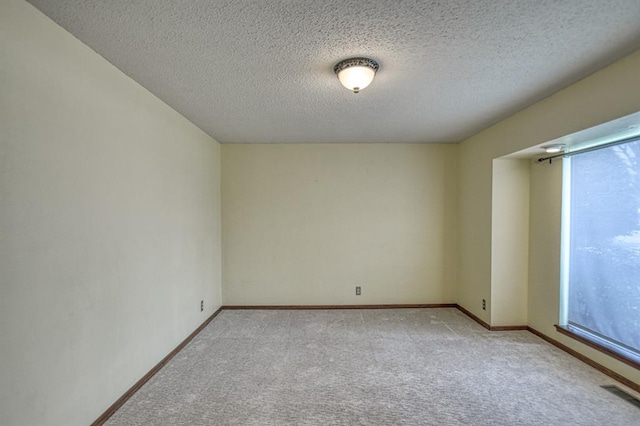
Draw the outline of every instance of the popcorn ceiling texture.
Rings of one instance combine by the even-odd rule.
[[[550,0],[528,1],[500,0],[448,1],[390,0],[364,1],[354,0],[135,0],[29,0],[34,5],[106,59],[222,143],[331,142],[453,142],[461,140],[635,50],[640,47],[640,0]],[[367,56],[379,61],[381,68],[372,85],[356,96],[342,87],[331,70],[336,62],[352,56]]]

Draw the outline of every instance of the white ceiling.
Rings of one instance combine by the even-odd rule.
[[[193,0],[29,0],[33,5],[221,143],[372,142],[457,142],[640,48],[640,0]],[[331,70],[337,61],[354,56],[368,56],[380,62],[380,70],[371,86],[356,95],[343,88]]]

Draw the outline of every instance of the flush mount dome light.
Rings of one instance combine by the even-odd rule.
[[[376,73],[379,68],[379,64],[375,60],[367,58],[350,58],[338,62],[334,67],[334,71],[343,86],[348,89],[356,93],[365,88],[371,83]]]
[[[547,145],[540,147],[547,153],[557,153],[565,150],[565,145],[563,144],[553,144],[551,145]]]

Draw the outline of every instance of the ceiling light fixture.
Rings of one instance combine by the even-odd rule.
[[[565,145],[563,144],[554,144],[552,145],[548,145],[540,147],[547,153],[557,153],[565,150]]]
[[[357,57],[359,58],[351,58],[340,61],[334,67],[334,71],[343,86],[348,89],[356,93],[365,88],[371,83],[376,73],[379,68],[379,64],[373,59]]]

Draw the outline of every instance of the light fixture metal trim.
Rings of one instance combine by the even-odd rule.
[[[370,58],[358,57],[345,59],[337,63],[334,67],[334,72],[343,85],[344,86],[355,93],[357,93],[362,89],[366,87],[370,84],[379,68],[378,62]],[[349,85],[343,78],[342,79],[340,73],[352,67],[369,68],[374,72],[368,71],[369,77],[367,78],[357,85]]]
[[[334,72],[337,74],[344,69],[354,66],[366,66],[372,68],[376,73],[379,68],[379,64],[374,60],[369,58],[359,57],[354,57],[356,58],[351,58],[343,60],[337,63],[334,67]]]

